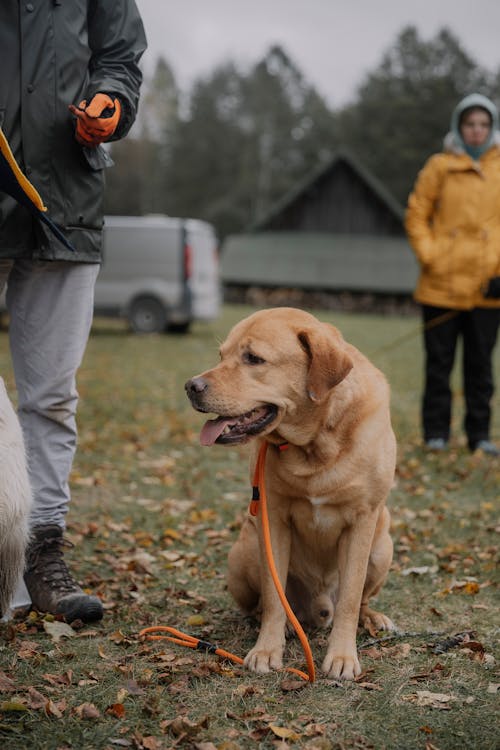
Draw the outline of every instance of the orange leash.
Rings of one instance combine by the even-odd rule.
[[[172,627],[166,626],[156,626],[143,629],[138,636],[147,636],[148,640],[167,640],[175,644],[215,654],[235,662],[239,664],[243,664],[243,659],[220,648],[214,644],[184,633]],[[157,632],[167,632],[172,635],[152,635]]]
[[[268,445],[268,443],[264,441],[259,452],[254,477],[254,482],[258,488],[260,496],[262,519],[262,526],[266,556],[270,572],[277,592],[286,614],[289,620],[293,626],[302,646],[306,659],[308,674],[301,672],[300,674],[311,683],[315,681],[315,666],[310,646],[306,634],[295,615],[287,599],[277,572],[272,551],[267,504],[267,496],[265,486],[265,462]]]
[[[267,562],[277,592],[289,620],[293,626],[301,643],[306,658],[308,673],[291,667],[286,667],[285,671],[291,672],[312,683],[315,679],[315,666],[310,646],[305,633],[294,613],[287,599],[277,572],[272,551],[267,506],[267,498],[265,486],[265,461],[268,443],[264,442],[259,452],[255,469],[252,500],[250,506],[250,513],[257,516],[260,505],[262,516],[262,526]],[[139,636],[145,636],[150,640],[167,640],[175,644],[216,654],[239,664],[244,664],[243,659],[213,644],[182,632],[169,626],[156,626],[145,628],[139,632]],[[166,633],[171,635],[161,635],[153,633]]]

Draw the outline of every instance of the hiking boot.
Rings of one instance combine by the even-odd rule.
[[[44,525],[33,528],[27,552],[27,560],[24,578],[34,608],[41,612],[63,615],[68,623],[78,620],[85,622],[91,622],[102,619],[103,607],[99,598],[85,594],[69,572],[63,557],[63,547],[73,547],[71,543],[63,538],[62,528],[57,525]]]

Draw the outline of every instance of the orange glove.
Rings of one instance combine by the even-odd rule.
[[[69,105],[70,112],[77,117],[75,136],[77,141],[86,147],[94,147],[108,140],[116,130],[121,116],[121,104],[117,98],[113,99],[106,94],[97,93],[88,104],[85,99],[77,106]]]

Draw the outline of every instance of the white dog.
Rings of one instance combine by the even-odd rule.
[[[21,579],[25,560],[25,551],[29,536],[28,519],[31,506],[31,491],[28,476],[22,433],[17,417],[6,391],[3,379],[0,376],[0,618],[8,613],[16,587]]]

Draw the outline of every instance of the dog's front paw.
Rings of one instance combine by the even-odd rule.
[[[282,648],[265,649],[255,646],[247,655],[244,660],[244,665],[252,671],[260,673],[267,673],[272,670],[276,670],[281,669],[283,665],[282,658]]]
[[[352,680],[361,673],[361,667],[356,652],[349,654],[339,654],[333,651],[328,651],[322,665],[322,670],[327,677],[335,679],[341,679]]]
[[[382,613],[367,607],[362,607],[360,614],[360,625],[370,633],[373,633],[377,631],[389,631],[396,630],[396,627],[390,618]]]

